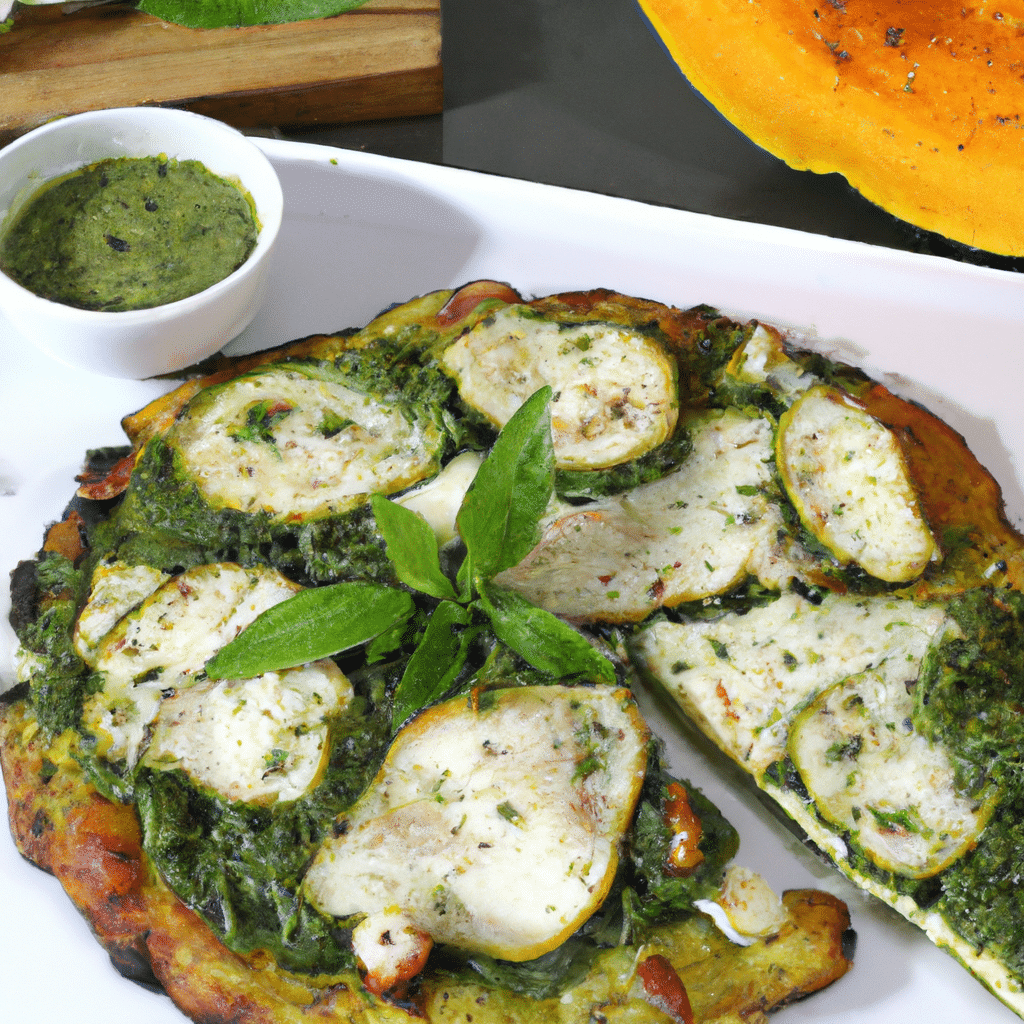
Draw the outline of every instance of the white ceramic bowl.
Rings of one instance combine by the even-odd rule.
[[[24,337],[63,363],[112,377],[142,378],[178,370],[216,352],[248,326],[262,301],[269,263],[281,222],[283,203],[282,190],[273,166],[258,147],[238,131],[218,121],[200,115],[172,109],[139,107],[93,111],[53,121],[26,134],[0,151],[0,234],[11,214],[16,212],[46,181],[106,158],[166,155],[170,158],[199,160],[215,174],[238,181],[254,200],[259,229],[258,243],[247,261],[223,280],[194,295],[149,309],[108,312],[83,310],[39,297],[0,272],[0,309]]]

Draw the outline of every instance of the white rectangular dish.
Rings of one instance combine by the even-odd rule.
[[[504,280],[528,297],[568,290],[606,287],[685,308],[700,303],[793,329],[815,346],[862,368],[907,397],[921,401],[957,429],[1002,485],[1012,523],[1024,523],[1024,408],[1015,386],[1024,379],[1024,279],[1003,272],[757,225],[725,221],[607,197],[310,145],[261,141],[279,172],[285,192],[285,215],[267,305],[229,352],[251,351],[306,335],[362,325],[391,303],[481,277]],[[703,788],[741,832],[740,862],[762,872],[776,890],[809,886],[830,890],[848,901],[858,937],[855,968],[831,988],[780,1012],[779,1024],[889,1024],[894,1020],[945,1022],[1018,1020],[959,966],[898,916],[849,885],[800,843],[739,773],[684,735],[671,709],[650,697],[643,702],[656,730],[667,739],[674,771]],[[124,443],[120,419],[172,385],[159,381],[129,382],[81,374],[51,361],[18,338],[0,317],[0,689],[11,684],[14,636],[8,624],[7,572],[39,548],[44,524],[58,518],[72,494],[85,449]],[[184,1019],[167,998],[121,980],[55,881],[21,860],[8,837],[0,837],[0,1005],[3,1019],[41,1024],[117,1024],[138,1019],[151,1024],[180,1024]]]

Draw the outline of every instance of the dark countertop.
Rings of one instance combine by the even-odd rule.
[[[950,254],[941,239],[925,238],[858,195],[841,176],[796,171],[744,138],[694,91],[675,65],[634,0],[443,0],[442,10],[445,111],[439,116],[288,133],[287,137],[604,193],[734,219],[752,221],[893,247]]]

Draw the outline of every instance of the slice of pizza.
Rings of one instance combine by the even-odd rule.
[[[585,622],[618,624],[635,664],[672,694],[692,721],[788,813],[846,875],[920,926],[1014,1010],[1024,1014],[1024,922],[1016,895],[1021,870],[1020,708],[1024,705],[1024,648],[1021,643],[1023,538],[1006,520],[998,487],[955,432],[932,415],[851,368],[788,345],[777,331],[760,324],[729,331],[712,321],[694,348],[680,352],[681,406],[677,431],[685,431],[690,447],[669,473],[581,504],[574,494],[551,503],[537,547],[498,578],[541,608]]]
[[[697,447],[687,408],[712,396],[700,346],[724,351],[753,332],[699,309],[685,313],[605,291],[526,302],[507,286],[481,281],[458,291],[434,293],[388,311],[361,331],[310,338],[258,356],[209,367],[125,422],[131,450],[94,452],[70,512],[12,577],[12,621],[21,643],[18,689],[4,697],[0,749],[13,833],[23,854],[58,877],[126,977],[161,985],[193,1020],[495,1020],[748,1021],[829,983],[849,969],[847,908],[831,895],[807,890],[775,896],[760,877],[732,864],[738,836],[699,790],[672,775],[636,706],[621,644],[549,611],[505,579],[532,556],[539,528],[567,502],[606,503],[669,478]],[[490,359],[494,370],[477,379],[473,368]]]

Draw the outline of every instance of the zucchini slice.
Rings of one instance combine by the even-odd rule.
[[[678,415],[677,372],[675,362],[655,340],[627,326],[610,323],[566,324],[546,317],[525,305],[504,307],[463,334],[440,355],[441,366],[457,381],[461,398],[500,430],[527,398],[547,383],[555,391],[550,411],[557,468],[580,470],[605,468],[637,458],[671,437]]]
[[[870,575],[887,582],[908,582],[917,578],[940,551],[923,516],[898,443],[892,432],[863,409],[862,405],[840,389],[818,385],[801,396],[780,419],[776,457],[782,481],[804,525],[844,566],[854,560]]]
[[[349,511],[365,502],[370,494],[398,492],[436,473],[448,438],[433,416],[391,396],[379,397],[356,389],[321,364],[272,364],[205,390],[188,403],[165,438],[178,451],[191,477],[212,506],[267,513],[273,518],[292,521],[323,517]]]
[[[241,680],[208,681],[172,695],[162,701],[142,763],[161,770],[181,769],[195,781],[229,799],[257,803],[297,799],[314,788],[322,774],[330,748],[328,719],[342,710],[352,698],[351,685],[334,662],[326,659],[312,664]]]
[[[89,595],[74,625],[74,646],[84,661],[92,663],[102,640],[117,622],[168,579],[167,573],[144,564],[131,565],[116,559],[108,559],[97,564],[91,577]]]
[[[817,605],[795,594],[784,594],[772,603],[741,613],[729,612],[716,619],[679,622],[660,620],[644,627],[635,641],[635,652],[646,669],[668,689],[692,719],[726,753],[756,776],[785,756],[789,725],[800,709],[818,693],[850,674],[874,667],[898,685],[917,676],[926,651],[948,622],[943,606],[886,597],[828,594]]]
[[[780,509],[764,495],[771,482],[772,423],[765,418],[736,410],[715,411],[695,420],[691,430],[692,452],[675,472],[621,495],[577,507],[561,507],[547,522],[540,543],[522,563],[497,578],[546,610],[572,617],[618,622],[639,621],[658,608],[725,593],[752,574],[774,590],[800,572],[801,550],[786,539]]]
[[[461,696],[424,711],[398,734],[373,784],[344,817],[338,820],[306,875],[303,889],[316,908],[334,916],[377,915],[397,907],[412,927],[438,941],[507,960],[526,961],[558,947],[602,904],[616,875],[620,845],[640,794],[646,767],[648,732],[628,691],[606,686],[590,688],[549,686],[502,689],[481,694],[478,708]]]
[[[867,670],[827,688],[796,717],[789,732],[788,751],[819,813],[839,830],[853,835],[871,861],[885,870],[916,879],[938,874],[973,847],[997,803],[994,786],[978,797],[958,793],[954,786],[954,771],[946,750],[915,731],[912,721],[913,701],[902,681]]]
[[[737,347],[726,368],[726,373],[741,383],[765,387],[787,406],[791,405],[797,398],[820,382],[819,378],[790,357],[778,333],[758,324],[747,339]]]
[[[293,595],[300,588],[273,569],[224,564],[198,566],[168,580],[121,620],[97,643],[91,664],[104,680],[103,689],[87,699],[82,724],[98,738],[98,752],[109,761],[125,760],[134,766],[149,742],[154,722],[162,735],[160,763],[176,760],[195,766],[204,755],[194,750],[188,753],[170,734],[176,716],[199,734],[185,737],[183,743],[208,744],[210,758],[218,744],[232,744],[241,750],[253,741],[241,735],[249,716],[214,711],[217,702],[229,702],[237,696],[229,685],[216,694],[202,671],[207,660],[263,611]],[[348,683],[332,663],[317,663],[320,683],[304,680],[300,686],[317,686],[325,713],[348,702]],[[272,685],[259,699],[268,711],[272,701],[295,704],[294,685],[286,680],[275,695]],[[171,698],[198,685],[210,700],[204,708],[201,698],[171,702]],[[294,708],[295,727],[310,728],[304,703]],[[196,770],[212,786],[219,771],[211,766],[210,771]],[[280,768],[273,757],[260,771]],[[259,790],[265,797],[274,786]],[[242,705],[236,702],[230,706],[241,711]]]

